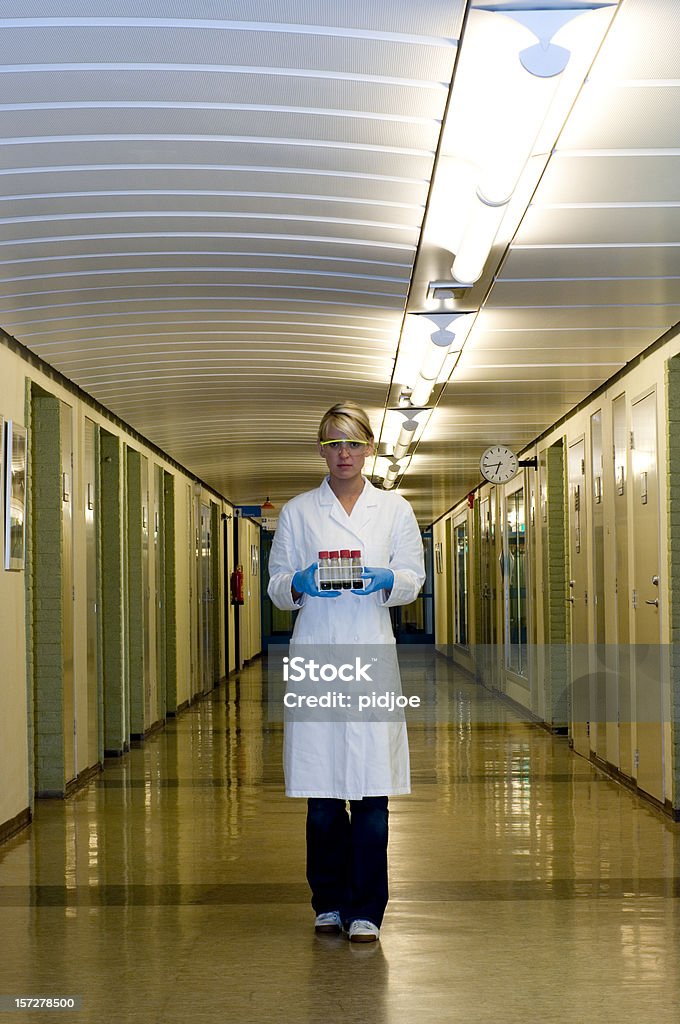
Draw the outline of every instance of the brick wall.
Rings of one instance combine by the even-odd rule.
[[[142,521],[141,456],[139,452],[128,448],[126,458],[127,474],[127,558],[128,614],[128,656],[130,699],[130,734],[134,737],[142,737],[145,731],[144,704],[145,685],[144,668],[144,608],[142,550]]]
[[[62,581],[63,569],[60,428],[60,402],[53,397],[35,394],[32,401],[31,490],[32,516],[30,521],[32,554],[30,580],[33,627],[32,669],[33,673],[35,789],[38,794],[63,794],[66,786],[65,771],[63,685],[63,641],[62,637],[63,607]]]
[[[166,631],[166,659],[165,664],[167,709],[170,714],[177,711],[177,632],[176,555],[175,504],[175,478],[167,472],[164,475],[165,547],[166,605],[165,609]]]

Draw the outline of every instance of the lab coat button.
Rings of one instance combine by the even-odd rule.
[[[360,636],[356,635],[353,638],[354,642],[358,642],[360,638],[358,637]]]

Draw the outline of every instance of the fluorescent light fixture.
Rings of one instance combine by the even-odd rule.
[[[392,459],[385,456],[377,456],[375,459],[372,472],[372,475],[379,478],[384,479],[388,470],[392,464]]]
[[[456,223],[461,221],[454,214],[462,196],[466,197],[474,194],[478,173],[475,165],[464,159],[463,154],[456,154],[456,157],[441,156],[437,164],[434,184],[429,197],[425,234],[429,243],[452,252],[456,252],[460,238],[456,231]]]
[[[399,382],[412,387],[410,398],[411,405],[418,408],[426,406],[450,354],[461,351],[476,313],[442,312],[428,312],[406,315],[400,348],[405,350],[395,374]],[[414,374],[415,358],[418,358],[418,368]],[[447,377],[452,368],[449,358]]]
[[[507,209],[507,202],[495,203],[488,201],[478,192],[476,202],[471,211],[450,272],[456,280],[474,283],[480,278],[497,234]]]
[[[431,414],[431,409],[416,409],[406,406],[388,410],[381,437],[388,451],[392,448],[392,461],[402,458],[406,455],[410,447],[420,435],[425,422]]]
[[[400,490],[405,493],[403,489],[405,481],[405,475],[412,467],[414,462],[415,456],[409,456],[409,458],[401,461],[401,463],[395,471],[383,480],[382,488],[388,490],[392,488],[396,485],[398,478],[400,481]]]
[[[398,478],[404,471],[405,467],[398,461],[394,460],[391,464],[384,477],[383,482],[383,489],[391,489],[395,484]]]
[[[515,0],[504,3],[487,3],[477,0],[471,6],[461,47],[446,124],[443,130],[441,154],[433,185],[424,233],[425,241],[455,253],[451,274],[458,282],[471,284],[480,278],[513,197],[533,155],[545,157],[533,169],[538,179],[614,15],[617,1],[576,3],[566,0]],[[503,239],[513,235],[504,224]]]
[[[416,419],[406,419],[403,423],[396,442],[393,449],[393,454],[394,458],[399,459],[406,455],[413,441],[419,424]]]

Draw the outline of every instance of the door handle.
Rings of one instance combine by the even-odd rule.
[[[565,599],[565,603],[570,603],[573,605],[574,601],[575,603],[575,599],[574,597],[570,597]]]
[[[658,608],[659,604],[659,602],[658,598],[656,598],[652,600],[647,600],[644,602],[648,605],[652,605]]]

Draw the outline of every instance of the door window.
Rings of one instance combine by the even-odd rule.
[[[461,646],[468,646],[468,536],[467,519],[454,526],[453,534],[454,546],[455,580],[455,607],[454,642]]]
[[[506,497],[506,550],[505,597],[506,667],[519,675],[527,676],[527,608],[526,585],[526,517],[524,488],[521,487]]]

